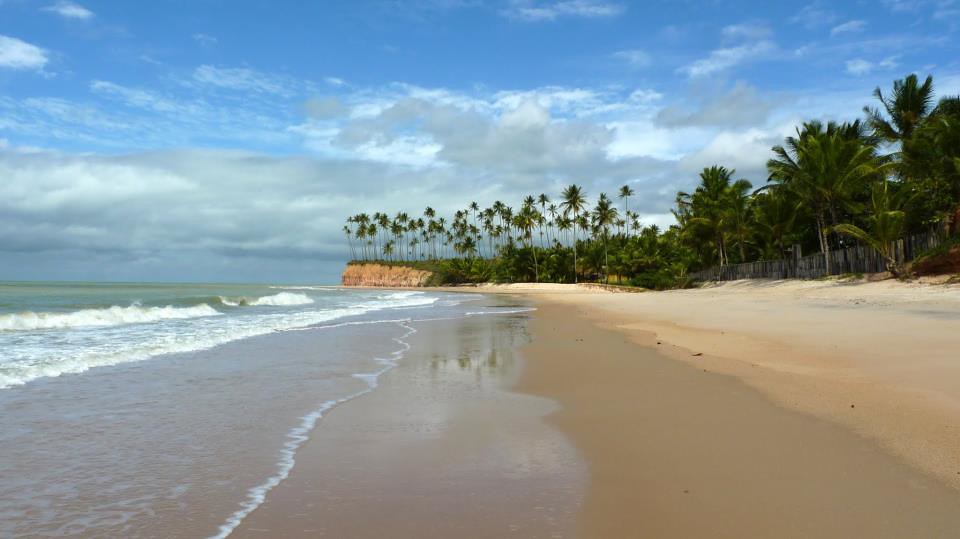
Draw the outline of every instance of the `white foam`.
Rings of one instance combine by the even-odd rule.
[[[373,302],[333,309],[264,314],[253,317],[234,317],[228,316],[191,321],[189,326],[166,327],[162,324],[147,324],[124,329],[124,341],[111,342],[108,346],[97,344],[78,352],[76,348],[52,351],[44,335],[34,333],[33,346],[26,352],[21,344],[20,356],[7,361],[0,361],[0,390],[22,385],[39,378],[83,373],[93,368],[146,360],[160,355],[191,352],[209,349],[225,343],[278,331],[308,327],[346,317],[360,315],[383,309],[406,307],[415,308],[435,303],[436,297],[422,297]],[[175,321],[167,323],[183,324]],[[213,313],[220,313],[210,308]]]
[[[239,526],[244,519],[265,501],[267,494],[287,477],[294,466],[297,451],[302,444],[309,439],[310,433],[325,413],[336,406],[371,392],[377,387],[379,376],[395,367],[399,361],[410,348],[405,339],[416,332],[414,328],[401,321],[397,324],[406,329],[407,333],[394,340],[402,345],[400,349],[392,353],[390,358],[374,358],[379,363],[385,366],[381,369],[370,373],[355,373],[354,377],[364,380],[368,388],[337,400],[329,400],[324,402],[315,410],[299,419],[300,423],[286,434],[287,440],[281,449],[277,465],[277,471],[263,483],[250,489],[239,510],[229,516],[210,539],[225,539]]]
[[[261,297],[247,303],[248,305],[257,306],[292,306],[313,304],[315,300],[304,294],[285,292],[281,292],[274,295]]]
[[[114,326],[129,324],[153,322],[163,320],[196,318],[223,314],[207,304],[184,307],[167,306],[163,307],[144,307],[136,303],[126,307],[116,306],[98,309],[86,309],[70,312],[59,313],[53,312],[25,312],[13,314],[0,315],[0,331],[27,331],[45,329],[57,329]]]

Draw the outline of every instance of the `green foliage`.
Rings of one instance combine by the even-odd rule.
[[[665,230],[641,226],[638,213],[630,211],[633,188],[626,184],[616,191],[617,202],[601,192],[592,206],[584,189],[577,184],[566,186],[554,204],[547,194],[526,196],[517,210],[499,200],[486,209],[472,201],[447,219],[428,206],[420,217],[400,212],[393,217],[381,212],[351,216],[343,228],[354,259],[398,263],[434,272],[433,284],[496,282],[558,282],[599,281],[657,289],[689,286],[688,273],[718,265],[788,258],[795,245],[804,253],[822,251],[830,265],[830,251],[858,244],[870,245],[886,258],[891,271],[900,272],[890,250],[890,243],[908,233],[919,232],[945,220],[960,219],[960,97],[944,98],[934,107],[933,79],[910,75],[894,82],[891,93],[876,89],[877,108],[864,108],[867,118],[846,123],[807,121],[772,151],[766,184],[755,190],[751,181],[736,178],[735,171],[719,165],[704,168],[693,192],[678,192],[672,212],[678,224]]]

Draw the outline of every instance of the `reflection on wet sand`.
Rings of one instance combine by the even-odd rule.
[[[568,440],[542,419],[557,409],[552,401],[511,391],[524,366],[517,349],[529,341],[524,314],[502,314],[413,323],[418,332],[409,339],[411,350],[398,368],[383,376],[378,390],[332,411],[301,451],[292,475],[271,493],[263,507],[252,513],[234,535],[241,537],[310,536],[355,537],[502,537],[509,534],[525,537],[572,537],[587,473]],[[495,297],[484,303],[497,306]]]

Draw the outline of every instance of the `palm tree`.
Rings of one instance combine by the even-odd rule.
[[[834,227],[835,231],[842,234],[848,235],[866,243],[876,250],[884,259],[888,271],[896,277],[903,276],[903,270],[895,255],[893,248],[894,243],[902,237],[906,216],[900,208],[899,200],[891,193],[889,181],[884,180],[873,185],[871,192],[871,214],[867,219],[870,228],[868,232],[852,224],[840,224]]]
[[[545,219],[547,205],[550,201],[550,199],[545,193],[541,193],[538,197],[537,201],[540,205],[539,233],[540,237],[540,247],[543,248],[544,247],[543,236],[543,226]]]
[[[356,255],[352,240],[352,231],[349,225],[345,225],[342,230],[346,236],[348,241],[349,248],[351,253],[351,259],[356,259]],[[352,222],[349,218],[347,222]]]
[[[867,115],[870,126],[879,137],[890,142],[903,142],[911,137],[914,132],[923,122],[933,109],[933,79],[929,75],[921,85],[916,74],[910,74],[904,79],[894,81],[892,96],[885,97],[879,87],[875,88],[874,95],[881,103],[889,119],[884,118],[879,110],[864,106],[864,111]]]
[[[729,186],[723,202],[724,220],[724,225],[737,243],[741,263],[747,261],[746,248],[747,237],[752,233],[752,223],[750,219],[751,205],[752,200],[749,193],[753,185],[747,180],[741,178]]]
[[[564,208],[564,214],[573,213],[573,241],[574,263],[574,283],[577,283],[577,239],[576,228],[578,221],[579,214],[586,208],[586,198],[582,188],[575,184],[571,184],[563,191],[561,196],[563,200],[560,206]]]
[[[704,169],[700,174],[701,183],[692,194],[680,192],[677,199],[678,209],[688,211],[685,215],[675,214],[680,222],[686,227],[690,227],[689,233],[696,234],[698,229],[710,237],[717,254],[718,265],[722,266],[728,263],[726,244],[727,220],[731,217],[725,206],[729,197],[732,176],[734,171],[716,165]]]
[[[629,216],[628,199],[635,194],[633,190],[629,187],[631,186],[624,184],[619,190],[617,197],[624,200],[624,215]],[[627,228],[626,233],[629,237],[630,232],[629,228],[630,222],[628,218],[626,221]]]
[[[617,211],[606,194],[601,193],[593,212],[593,218],[595,226],[601,231],[604,249],[605,281],[609,284],[609,263],[607,243],[609,227],[615,223],[617,219]]]
[[[532,237],[532,230],[537,224],[540,218],[539,214],[532,203],[525,203],[521,209],[514,218],[515,226],[521,231],[524,242],[532,251],[534,260],[535,278],[535,282],[539,282],[539,266],[537,256],[536,248],[533,244]]]
[[[773,148],[775,156],[767,165],[771,181],[784,185],[798,196],[802,202],[813,214],[816,221],[818,238],[829,274],[831,269],[828,219],[836,226],[838,210],[848,202],[850,193],[857,187],[879,177],[884,169],[885,160],[877,157],[875,146],[868,141],[851,136],[850,129],[830,123],[825,130],[820,122],[810,122],[797,130],[798,137],[788,137],[785,146],[777,146]]]
[[[799,204],[790,194],[787,190],[776,185],[770,185],[771,189],[764,189],[760,192],[755,193],[753,203],[753,221],[758,234],[762,239],[765,246],[765,258],[786,258],[786,238],[791,234],[798,215]]]

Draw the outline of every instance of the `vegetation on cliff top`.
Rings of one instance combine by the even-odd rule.
[[[865,119],[846,123],[806,121],[783,144],[773,147],[766,183],[758,188],[749,180],[736,178],[735,171],[718,165],[703,169],[693,193],[678,192],[673,213],[678,223],[665,230],[643,224],[638,213],[629,208],[634,192],[628,184],[620,188],[615,199],[602,192],[592,206],[581,186],[569,185],[556,199],[545,193],[526,197],[516,209],[498,200],[484,209],[474,202],[447,219],[428,206],[420,217],[398,212],[393,218],[382,212],[351,216],[344,228],[354,260],[402,264],[434,272],[434,284],[489,282],[576,282],[582,280],[624,283],[658,289],[687,285],[687,273],[715,265],[785,258],[790,245],[800,245],[805,252],[819,251],[829,260],[831,251],[859,243],[870,245],[887,258],[890,271],[903,271],[887,251],[891,240],[947,221],[956,224],[960,202],[960,97],[948,97],[934,104],[932,77],[921,82],[914,74],[895,82],[889,96],[878,87],[874,94],[881,108],[864,107]]]

